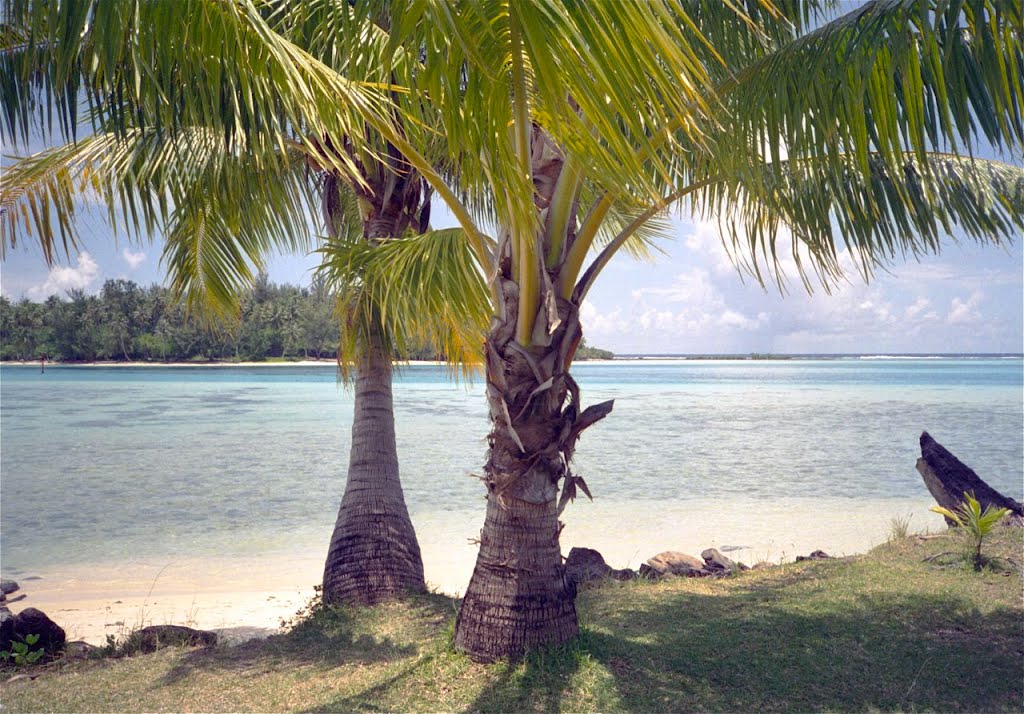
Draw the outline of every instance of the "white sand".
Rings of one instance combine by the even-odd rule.
[[[329,532],[323,534],[323,543],[294,543],[294,552],[278,552],[262,557],[208,557],[40,568],[24,575],[42,577],[35,581],[16,576],[27,598],[11,605],[13,612],[29,606],[41,609],[65,629],[69,637],[102,645],[107,635],[121,636],[136,627],[154,624],[183,624],[199,628],[224,630],[229,639],[269,634],[308,602],[320,580]],[[769,502],[703,499],[684,504],[639,501],[624,505],[582,502],[570,505],[563,518],[568,522],[561,539],[564,554],[574,546],[596,547],[612,567],[638,567],[644,560],[663,550],[678,550],[696,555],[706,547],[729,547],[728,556],[749,564],[761,560],[779,562],[820,548],[835,556],[866,551],[886,539],[893,518],[910,518],[911,532],[942,529],[941,517],[928,512],[928,499],[886,499],[868,500],[804,498]],[[429,587],[455,596],[461,593],[470,579],[477,548],[468,540],[478,535],[484,512],[477,514],[434,513],[415,517]]]

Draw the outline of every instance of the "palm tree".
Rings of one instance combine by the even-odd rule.
[[[611,402],[584,408],[569,369],[582,336],[578,308],[604,267],[621,250],[643,252],[656,218],[670,208],[720,219],[723,240],[739,264],[762,281],[779,280],[780,228],[788,228],[803,284],[840,280],[842,255],[852,257],[863,276],[900,257],[936,251],[953,226],[977,241],[1004,242],[1024,228],[1024,177],[1019,169],[970,157],[980,138],[1002,152],[1017,152],[1024,141],[1020,4],[1012,0],[874,0],[841,17],[821,15],[819,3],[791,0],[739,2],[588,3],[481,0],[473,3],[350,3],[338,29],[351,39],[352,63],[377,61],[390,71],[393,56],[413,56],[412,70],[373,86],[352,82],[346,68],[319,61],[273,30],[251,2],[195,4],[221,24],[219,45],[200,27],[190,27],[192,45],[168,40],[140,66],[174,67],[183,77],[202,76],[202,62],[228,51],[225,88],[258,93],[275,86],[277,113],[336,144],[369,125],[390,143],[448,205],[489,284],[493,317],[484,345],[491,428],[485,474],[487,507],[477,564],[457,619],[455,645],[479,661],[518,656],[532,647],[566,640],[577,633],[573,586],[565,579],[558,540],[562,508],[588,485],[570,467],[580,433],[612,410]],[[179,113],[161,104],[132,65],[104,74],[110,51],[93,57],[99,89],[120,91],[167,126],[182,122],[180,114],[217,114],[217,101],[200,98]],[[401,293],[371,284],[391,275],[386,251],[360,256],[364,287],[380,297],[376,308],[389,314],[411,307]],[[269,69],[233,52],[234,43],[251,40]],[[348,172],[345,159],[320,150],[323,142],[300,139],[308,150]],[[368,59],[355,45],[385,34],[385,52]],[[44,49],[61,55],[76,40],[74,33]],[[260,137],[277,114],[246,123]],[[226,141],[237,143],[236,122],[221,122]],[[235,65],[254,70],[260,82],[247,82]],[[30,82],[14,82],[16,108]],[[64,88],[61,76],[48,76],[44,87]],[[249,99],[237,103],[241,114],[251,113]],[[441,134],[445,155],[432,153]]]
[[[867,280],[873,269],[899,257],[935,251],[954,225],[976,241],[1009,241],[1024,228],[1024,172],[1011,166],[966,157],[982,137],[999,151],[1018,151],[1024,138],[1020,4],[995,0],[967,4],[942,0],[876,1],[826,21],[812,3],[664,3],[527,4],[516,1],[393,8],[392,28],[415,27],[425,54],[418,86],[440,109],[451,152],[459,157],[461,189],[491,203],[497,226],[497,248],[476,248],[491,282],[494,318],[486,340],[487,396],[492,426],[485,472],[487,507],[477,563],[457,619],[455,646],[482,661],[518,655],[538,645],[563,641],[577,633],[573,588],[564,575],[559,545],[560,515],[567,502],[590,489],[570,465],[580,433],[612,411],[611,401],[584,408],[569,368],[582,337],[578,308],[606,264],[621,250],[644,245],[641,231],[668,208],[719,218],[724,242],[737,260],[759,280],[779,279],[779,228],[789,228],[801,279],[809,289],[815,276],[827,287],[841,277],[841,245]],[[478,227],[440,188],[471,238]]]
[[[126,125],[111,130],[112,119],[98,123],[96,133],[82,140],[39,153],[12,167],[4,183],[2,204],[9,212],[5,244],[14,245],[20,209],[30,208],[48,261],[53,257],[54,237],[48,211],[54,207],[65,251],[73,250],[78,239],[74,219],[77,196],[91,189],[107,202],[111,223],[139,236],[159,227],[166,236],[165,255],[172,287],[197,311],[211,318],[237,318],[242,289],[258,280],[265,256],[274,249],[301,250],[309,246],[307,216],[313,215],[315,232],[325,234],[323,269],[331,281],[330,266],[355,251],[389,242],[425,261],[465,293],[469,298],[442,310],[382,315],[355,273],[332,275],[339,291],[342,320],[340,362],[347,379],[354,373],[354,407],[350,461],[345,489],[325,563],[322,595],[326,602],[371,604],[426,589],[420,550],[403,496],[395,441],[391,359],[430,338],[454,363],[466,366],[479,362],[477,337],[488,312],[482,279],[451,231],[428,231],[430,191],[390,144],[367,130],[356,148],[345,138],[336,151],[328,133],[304,143],[293,138],[300,126],[280,127],[273,143],[254,141],[247,130],[234,142],[222,142],[209,115],[161,132],[158,116],[151,124],[140,123],[138,111]],[[321,4],[302,20],[314,20],[310,33],[292,17],[271,17],[277,30],[323,56],[340,57],[328,31],[338,13],[330,4]],[[128,18],[98,2],[82,14],[91,25],[82,35],[85,55],[96,36]],[[391,275],[391,284],[414,300],[430,285],[419,271],[406,280]],[[8,54],[8,81],[27,71],[50,71],[52,67],[34,65],[26,58]],[[151,20],[168,10],[168,3],[153,3],[138,14]],[[14,9],[8,30],[32,20]],[[76,117],[71,108],[63,133],[73,135]],[[28,118],[8,115],[10,135],[17,136],[16,123]],[[125,111],[108,97],[102,105],[106,112]],[[177,77],[167,76],[162,90],[173,91]]]

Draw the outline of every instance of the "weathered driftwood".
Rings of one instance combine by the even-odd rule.
[[[920,437],[922,457],[918,459],[916,466],[928,489],[939,505],[950,510],[955,510],[961,506],[965,492],[973,493],[983,509],[990,506],[1008,508],[1014,515],[1014,522],[1020,524],[1024,515],[1024,506],[1019,502],[1001,494],[987,484],[971,469],[935,440],[925,430]]]

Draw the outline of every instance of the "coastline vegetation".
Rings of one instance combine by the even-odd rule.
[[[880,710],[991,711],[1018,710],[1024,694],[1020,678],[1024,617],[1019,574],[988,568],[976,574],[969,563],[943,567],[925,559],[954,545],[959,536],[953,530],[938,536],[900,536],[862,556],[787,564],[721,579],[673,578],[658,582],[608,582],[579,592],[580,636],[561,646],[534,651],[517,663],[477,664],[451,647],[457,600],[433,594],[368,608],[313,608],[284,634],[239,645],[200,649],[168,648],[152,654],[113,660],[79,660],[30,669],[37,679],[8,682],[1,691],[6,711],[605,711],[822,711]],[[991,554],[1010,557],[1022,550],[1022,530],[999,526],[988,544]]]
[[[79,290],[69,291],[68,300],[53,296],[42,303],[24,299],[15,302],[0,295],[0,361],[38,361],[44,354],[47,360],[67,363],[101,361],[194,362],[218,361],[279,362],[303,359],[336,360],[339,341],[339,323],[334,314],[334,300],[323,282],[314,281],[309,288],[274,283],[264,274],[240,298],[239,322],[231,329],[211,327],[192,316],[170,289],[155,284],[145,288],[129,280],[107,280],[97,295],[88,295]],[[408,359],[437,360],[444,358],[433,346],[424,344],[410,350]],[[581,359],[614,359],[612,351],[586,346],[584,341],[579,351]]]

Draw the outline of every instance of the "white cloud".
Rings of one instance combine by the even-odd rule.
[[[139,267],[147,258],[146,253],[141,251],[137,252],[134,252],[126,248],[122,252],[122,258],[128,263],[129,267],[133,270]]]
[[[34,301],[41,301],[51,296],[59,293],[77,289],[84,290],[90,287],[99,275],[99,267],[95,260],[85,251],[78,255],[76,267],[55,267],[51,269],[44,283],[30,288],[26,291],[27,296]]]
[[[946,319],[949,324],[966,324],[979,322],[982,318],[980,311],[977,309],[984,300],[984,293],[979,290],[975,290],[966,301],[959,298],[953,298],[951,302],[951,307]]]
[[[934,315],[934,312],[924,313],[931,305],[931,301],[927,298],[923,297],[918,297],[914,303],[906,308],[904,312],[905,319],[913,320],[919,316],[927,317],[929,315]]]

